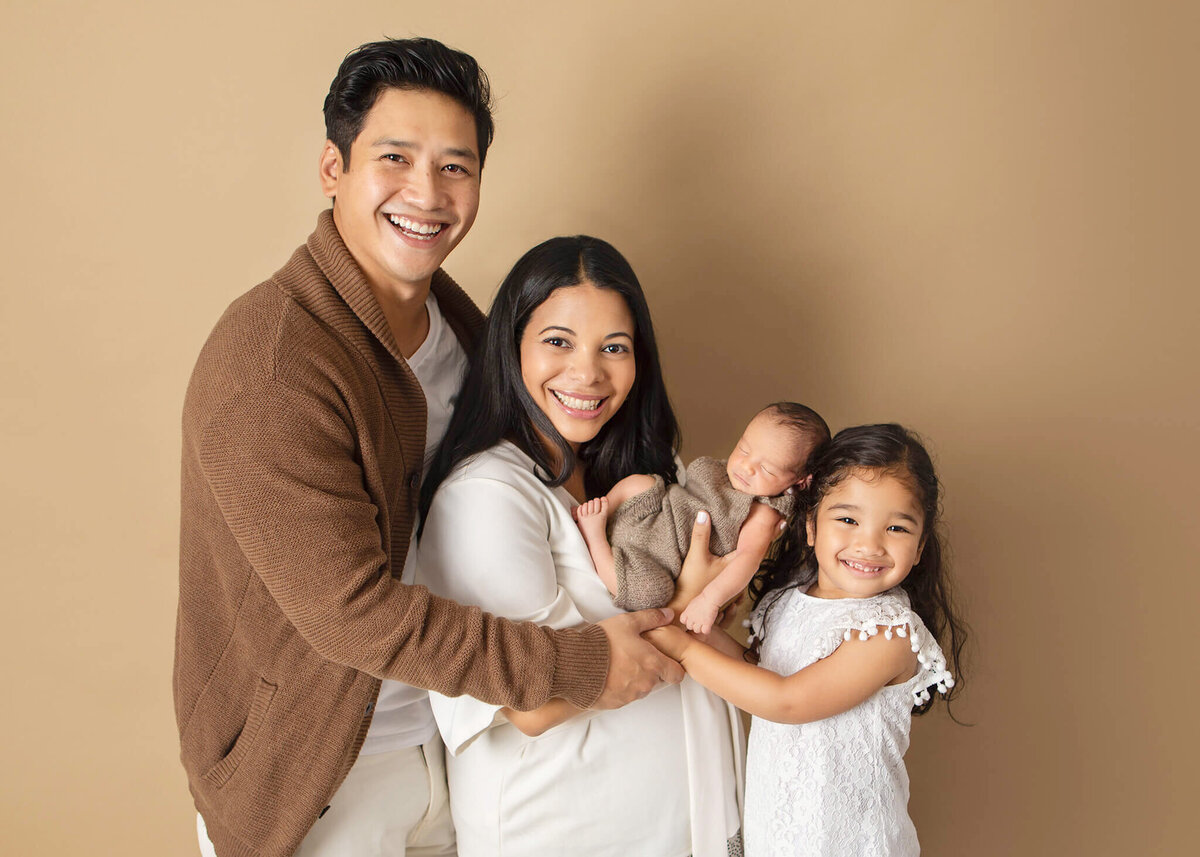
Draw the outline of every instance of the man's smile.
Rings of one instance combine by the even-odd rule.
[[[431,241],[439,235],[445,224],[438,222],[425,222],[417,221],[405,216],[388,214],[387,219],[397,230],[407,237],[417,240]]]

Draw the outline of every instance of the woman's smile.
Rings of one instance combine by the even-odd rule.
[[[551,390],[560,407],[573,418],[580,419],[595,419],[604,413],[600,406],[606,401],[606,397],[587,397],[574,395],[556,390]]]
[[[557,289],[532,312],[522,335],[520,346],[522,377],[527,391],[561,436],[574,447],[593,439],[624,403],[637,376],[633,348],[634,319],[624,299],[618,292],[586,283]]]

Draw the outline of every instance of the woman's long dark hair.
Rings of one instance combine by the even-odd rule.
[[[813,453],[810,484],[801,496],[801,506],[807,511],[794,517],[777,550],[749,586],[754,605],[764,601],[768,612],[784,591],[813,583],[817,577],[817,562],[813,549],[808,545],[806,523],[814,517],[823,498],[839,483],[858,472],[893,475],[909,485],[924,513],[923,548],[920,558],[900,586],[908,595],[913,609],[942,646],[956,681],[945,697],[948,703],[962,686],[961,655],[967,632],[966,624],[955,614],[949,583],[949,570],[940,527],[941,506],[940,486],[930,457],[917,435],[894,423],[846,428],[836,434],[831,441]],[[921,715],[932,706],[932,699],[913,710]]]
[[[524,254],[503,281],[491,307],[485,332],[478,342],[454,414],[421,491],[422,520],[439,485],[459,462],[504,440],[512,440],[538,464],[548,486],[562,485],[571,475],[579,462],[585,467],[585,490],[590,498],[606,493],[619,479],[634,473],[660,474],[669,484],[676,481],[674,453],[680,446],[680,432],[665,389],[651,317],[640,283],[626,259],[609,243],[591,236],[551,238]],[[520,342],[531,314],[556,290],[586,283],[621,294],[633,316],[636,377],[627,399],[594,439],[580,445],[578,457],[525,389],[520,365]],[[556,460],[546,449],[541,438],[549,438],[559,453]]]

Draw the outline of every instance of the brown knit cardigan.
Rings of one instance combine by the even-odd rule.
[[[383,677],[453,695],[466,693],[489,702],[529,710],[558,695],[586,708],[600,695],[608,666],[605,633],[596,626],[556,631],[502,620],[399,583],[413,526],[425,440],[426,410],[422,390],[398,350],[381,310],[326,210],[313,233],[278,273],[231,304],[202,349],[189,386],[183,416],[181,551],[174,687],[182,759],[196,804],[220,857],[291,854],[327,804],[358,754]],[[431,287],[448,322],[468,350],[484,318],[451,278],[438,270]]]

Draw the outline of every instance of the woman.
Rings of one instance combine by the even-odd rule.
[[[421,579],[433,592],[509,617],[561,628],[600,620],[618,612],[594,569],[570,510],[587,497],[602,494],[628,473],[657,473],[675,482],[678,429],[665,393],[649,312],[637,278],[623,257],[605,241],[581,236],[552,239],[527,252],[505,279],[492,307],[484,339],[445,439],[426,484],[419,564]],[[463,698],[432,697],[435,716],[447,745],[451,805],[462,855],[646,855],[716,857],[738,852],[741,725],[733,709],[688,679],[618,710],[583,712],[558,699],[532,712],[518,712]]]

